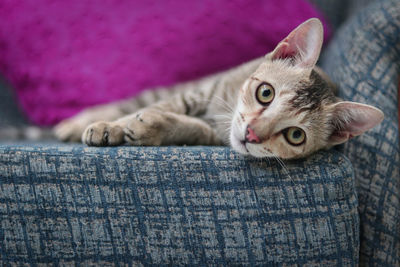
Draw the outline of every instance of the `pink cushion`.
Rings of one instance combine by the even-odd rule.
[[[162,85],[168,85],[181,81],[192,79],[230,67],[267,53],[291,30],[309,17],[322,17],[307,1],[291,0],[242,0],[198,1],[176,0],[172,1],[92,0],[71,0],[65,1],[43,0],[1,0],[0,5],[0,71],[15,89],[20,105],[32,122],[42,125],[50,125],[74,114],[88,106],[112,101],[134,95],[146,88]]]

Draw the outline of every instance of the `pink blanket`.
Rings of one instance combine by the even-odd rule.
[[[0,5],[0,72],[15,89],[20,106],[32,122],[42,125],[50,125],[75,114],[87,106],[104,103],[134,95],[147,88],[162,85],[168,85],[181,81],[192,79],[225,69],[267,53],[292,29],[309,17],[322,17],[308,2],[296,0],[222,0],[218,1],[210,0],[198,1],[176,0],[172,1],[96,0],[1,0]]]

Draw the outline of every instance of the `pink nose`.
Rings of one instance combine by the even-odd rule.
[[[254,130],[248,126],[247,129],[247,130],[245,138],[247,142],[254,143],[259,143],[261,142],[259,137],[255,134]]]

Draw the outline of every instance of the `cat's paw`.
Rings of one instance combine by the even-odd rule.
[[[73,142],[80,142],[81,140],[82,133],[83,133],[87,125],[79,120],[80,119],[72,118],[70,119],[66,119],[57,124],[53,129],[53,132],[56,138],[61,141],[68,142],[66,141]]]
[[[122,144],[124,141],[124,132],[122,127],[115,123],[105,122],[100,121],[89,125],[83,133],[82,138],[82,142],[90,146],[113,146]]]
[[[158,146],[162,144],[166,134],[165,130],[167,122],[162,113],[158,111],[146,111],[142,112],[138,112],[127,125],[123,130],[125,134],[125,141],[131,145],[152,146]]]

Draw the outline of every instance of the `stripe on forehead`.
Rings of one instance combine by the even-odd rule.
[[[302,112],[308,110],[316,110],[320,109],[323,102],[333,102],[335,98],[333,91],[329,84],[314,70],[311,73],[309,80],[300,82],[297,89],[295,89],[295,94],[293,98],[289,102],[293,109],[300,109]]]

